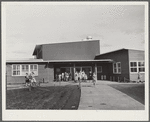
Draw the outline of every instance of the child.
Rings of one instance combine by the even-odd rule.
[[[26,73],[25,80],[25,85],[27,86],[28,85],[30,81],[29,82],[29,77],[28,73]]]
[[[30,80],[32,84],[32,85],[36,83],[36,80],[34,76],[34,72],[33,71],[30,75]]]
[[[96,73],[94,71],[93,76],[93,84],[95,87],[96,79]]]

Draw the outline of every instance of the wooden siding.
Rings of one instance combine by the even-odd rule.
[[[138,81],[138,73],[133,73],[135,74],[130,74],[130,80],[134,81]],[[141,73],[140,76],[141,81],[145,81],[145,73]]]
[[[44,82],[53,82],[54,78],[54,74],[53,67],[52,65],[47,66],[46,64],[38,64],[38,76],[35,76],[35,79],[38,81],[43,81],[44,78]],[[25,76],[12,76],[12,64],[7,64],[6,67],[6,73],[7,71],[6,79],[7,83],[25,83]]]
[[[124,77],[128,79],[130,79],[129,74],[129,65],[128,54],[128,50],[124,49],[122,50],[116,51],[100,55],[95,57],[95,59],[111,59],[115,62],[121,62],[121,74],[114,74],[113,71],[113,63],[112,63],[108,65],[107,63],[105,64],[103,64],[103,71],[104,71],[103,75],[107,75],[106,77],[108,78],[105,80],[109,80],[118,81],[118,77],[120,81],[123,81],[124,79]],[[99,79],[101,76],[98,76]]]
[[[145,61],[145,55],[144,51],[134,50],[129,50],[129,62],[134,61]],[[130,80],[135,81],[137,81],[138,75],[138,73],[131,73],[130,71]],[[144,81],[145,81],[145,73],[141,73],[140,76],[141,74],[141,80]],[[130,65],[129,66],[130,68]]]
[[[53,44],[49,44],[43,45],[43,60],[93,60],[95,56],[95,55],[100,54],[100,47],[99,40],[94,40],[90,41],[86,41],[76,42],[63,43]]]
[[[145,56],[144,53],[145,55],[144,51],[134,50],[129,50],[129,61],[144,61],[145,60]]]

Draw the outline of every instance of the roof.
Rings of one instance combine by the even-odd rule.
[[[42,62],[46,62],[48,61],[43,61],[43,59],[31,59],[29,60],[6,60],[6,63],[35,63]]]
[[[41,45],[36,45],[32,55],[36,55],[37,51],[38,50],[43,46]]]
[[[110,59],[105,59],[91,60],[43,60],[45,61],[41,60],[37,59],[38,60],[7,60],[6,63],[59,63],[63,62],[61,63],[70,62],[111,62],[114,60]]]
[[[98,56],[103,55],[115,52],[126,50],[133,50],[137,51],[141,51],[145,52],[142,50],[130,49],[123,48],[121,49],[120,49],[108,52],[101,54],[95,55]]]
[[[114,60],[110,59],[100,59],[96,60],[46,60],[50,63],[54,63],[57,62],[55,63],[60,62],[112,62]]]

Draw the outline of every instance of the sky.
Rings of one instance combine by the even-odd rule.
[[[144,25],[145,21],[145,10],[144,5],[123,5],[115,4],[117,5],[89,4],[62,4],[58,2],[60,4],[53,4],[49,2],[51,4],[42,4],[45,2],[39,2],[37,5],[36,2],[6,2],[3,6],[3,12],[5,16],[3,16],[5,32],[6,52],[6,60],[13,59],[19,59],[32,58],[33,51],[36,45],[41,44],[67,42],[81,41],[88,36],[92,36],[92,40],[100,40],[100,54],[115,50],[123,48],[132,49],[144,50],[145,40],[145,29]]]

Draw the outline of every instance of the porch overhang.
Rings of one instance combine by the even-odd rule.
[[[99,63],[97,62],[101,63],[103,62],[107,63],[105,62],[109,63],[114,61],[111,59],[106,59],[92,60],[48,60],[36,59],[34,60],[8,60],[7,59],[6,64],[11,63],[79,63],[77,62],[81,63],[85,62],[88,63]]]
[[[47,60],[47,62],[52,63],[77,63],[77,62],[81,63],[86,62],[86,63],[90,63],[94,62],[92,63],[105,62],[113,62],[113,60],[111,59],[101,59],[97,60]]]

